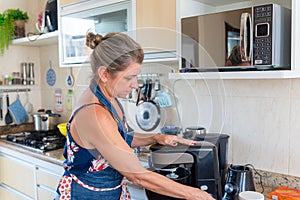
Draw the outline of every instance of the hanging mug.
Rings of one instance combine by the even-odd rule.
[[[40,12],[38,16],[38,21],[35,25],[38,32],[41,33],[47,33],[48,31],[48,30],[45,23],[45,12]]]

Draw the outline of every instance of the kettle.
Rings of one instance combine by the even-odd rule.
[[[249,165],[231,165],[228,169],[227,177],[225,186],[224,187],[224,194],[222,200],[237,200],[238,198],[239,193],[245,191],[255,191],[254,181],[253,177],[252,168],[249,167]]]

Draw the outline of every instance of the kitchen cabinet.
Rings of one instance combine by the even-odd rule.
[[[64,170],[62,166],[57,164],[52,163],[39,159],[23,153],[18,152],[13,150],[0,147],[0,194],[1,198],[6,197],[2,199],[16,200],[18,199],[33,200],[38,200],[53,199],[55,196],[56,188],[59,182],[59,180]]]
[[[10,155],[1,153],[0,156],[0,184],[2,192],[0,196],[2,197],[2,195],[9,196],[15,196],[17,200],[19,196],[23,198],[30,199],[34,199],[35,195],[34,181],[34,168],[33,164],[27,162],[21,159],[14,157]],[[25,185],[24,181],[26,181]]]
[[[59,52],[60,67],[77,66],[89,66],[89,56],[92,51],[85,43],[87,32],[92,31],[104,35],[110,32],[127,32],[132,29],[131,8],[131,2],[127,0],[120,0],[104,1],[90,0],[68,5],[61,8],[60,17]]]
[[[157,0],[136,0],[136,38],[146,52],[165,51],[172,51],[176,50],[176,0],[163,0],[165,1]]]
[[[56,194],[55,191],[61,177],[62,173],[62,168],[59,166],[50,164],[52,165],[47,167],[47,168],[39,166],[36,166],[36,177],[37,195],[38,199],[42,200],[45,199],[52,199],[54,198]]]
[[[300,18],[300,14],[292,11],[300,10],[300,2],[296,0],[288,0],[290,1],[282,0],[273,1],[265,0],[248,0],[250,1],[232,0],[221,1],[213,0],[214,1],[206,0],[177,0],[179,9],[178,14],[179,15],[178,20],[180,24],[181,18],[198,15],[215,12],[217,12],[239,8],[243,8],[255,5],[271,3],[275,3],[291,8],[292,13],[291,18],[292,23],[291,26],[291,68],[290,70],[266,71],[246,71],[224,72],[214,72],[192,73],[169,73],[169,79],[267,79],[290,78],[300,78],[300,60],[299,56],[300,50],[300,38],[296,36],[296,33],[300,31],[300,27],[295,24],[299,24]],[[178,28],[178,32],[181,32],[181,24]],[[178,51],[179,55],[181,55],[180,48],[179,46]],[[181,40],[178,44],[181,45]]]

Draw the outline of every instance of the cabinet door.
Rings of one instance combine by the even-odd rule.
[[[50,190],[47,188],[41,187],[43,186],[38,186],[37,189],[38,200],[44,200],[48,199],[50,200],[55,198],[56,196],[56,195],[55,191]]]
[[[1,182],[10,187],[20,192],[25,195],[34,198],[35,196],[34,177],[34,166],[18,159],[8,156],[4,154],[0,154],[0,182]]]
[[[57,186],[62,175],[62,173],[59,174],[55,172],[44,168],[38,167],[37,166],[36,176],[37,180],[37,184],[46,186],[54,190],[55,190]],[[62,168],[61,166],[60,168]]]
[[[142,46],[146,52],[148,52],[176,50],[176,0],[136,0],[136,25],[137,31],[136,36],[137,40]]]
[[[18,196],[12,192],[6,189],[1,187],[1,184],[0,187],[0,195],[1,199],[6,200],[20,200],[24,199],[22,198],[19,196]]]

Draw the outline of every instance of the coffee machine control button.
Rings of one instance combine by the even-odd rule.
[[[236,193],[238,188],[237,187],[234,183],[226,183],[225,186],[225,192],[228,194],[235,194]]]
[[[208,190],[208,186],[206,185],[202,185],[201,184],[200,189],[204,191]]]

